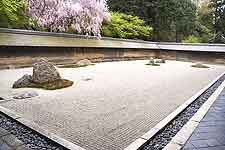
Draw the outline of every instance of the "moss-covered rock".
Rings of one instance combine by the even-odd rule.
[[[48,90],[53,90],[60,89],[72,86],[73,85],[73,81],[68,80],[64,79],[60,79],[56,80],[52,82],[40,83],[42,84],[38,83],[33,87],[38,88],[42,88]]]
[[[81,67],[83,67],[91,65],[93,63],[91,61],[87,59],[85,59],[78,61],[76,64],[76,66]]]
[[[160,64],[153,63],[155,64],[147,64],[145,65],[152,66],[160,66]]]
[[[77,64],[67,64],[63,65],[57,66],[59,68],[79,68],[75,65]]]
[[[59,79],[54,81],[42,83],[36,83],[32,81],[30,81],[30,84],[25,85],[27,86],[13,86],[13,88],[40,88],[48,90],[53,90],[60,89],[72,86],[73,85],[73,81],[68,80],[64,79]]]
[[[193,65],[191,65],[191,67],[198,68],[210,68],[210,67],[201,63],[197,63]]]
[[[96,64],[91,63],[93,64],[87,65],[79,66],[76,64],[67,64],[58,66],[58,68],[78,68],[90,66],[94,65]]]

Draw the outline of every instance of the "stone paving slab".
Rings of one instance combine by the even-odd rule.
[[[183,150],[224,150],[225,148],[225,87],[214,103],[206,115],[201,121],[183,148]]]

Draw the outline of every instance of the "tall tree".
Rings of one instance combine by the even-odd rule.
[[[175,22],[175,28],[176,42],[180,42],[183,38],[185,36],[187,36],[193,33],[195,27],[196,15],[196,9],[197,11],[196,5],[189,0],[178,0],[175,5],[173,17],[174,15],[175,17],[173,21]]]
[[[210,6],[212,10],[213,22],[214,35],[215,33],[214,41],[212,42],[225,42],[225,37],[224,39],[225,33],[225,0],[210,0]]]
[[[215,33],[218,33],[223,27],[223,19],[224,13],[225,1],[223,0],[210,0],[210,5],[212,9],[213,21]]]

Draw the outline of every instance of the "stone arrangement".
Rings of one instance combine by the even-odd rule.
[[[191,67],[198,68],[210,68],[210,67],[201,63],[197,63],[193,65],[191,65]]]
[[[150,58],[149,63],[145,65],[157,66],[161,66],[159,65],[166,62],[165,61],[164,59],[158,59]]]
[[[92,65],[94,65],[91,61],[87,59],[82,59],[84,60],[81,60],[74,64],[68,64],[60,66],[58,67],[61,68],[75,68],[84,67]]]
[[[92,62],[91,61],[87,59],[85,59],[78,61],[76,64],[76,66],[81,67],[92,65]]]
[[[164,59],[154,59],[154,62],[157,63],[166,63]]]
[[[62,88],[68,87],[73,85],[73,82],[65,79],[62,79],[59,73],[53,64],[42,58],[41,58],[37,60],[37,61],[33,66],[33,75],[25,75],[14,83],[13,86],[13,88],[41,88],[49,90],[61,89]]]

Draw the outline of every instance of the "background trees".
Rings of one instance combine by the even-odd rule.
[[[192,1],[188,0],[132,0],[123,0],[119,1],[113,0],[109,0],[109,6],[111,10],[126,13],[133,15],[136,15],[140,17],[145,20],[147,24],[151,25],[154,29],[154,34],[153,40],[162,41],[181,41],[182,37],[187,35],[187,34],[191,33],[194,25],[196,14],[196,6]]]
[[[211,8],[211,12],[213,20],[213,25],[214,39],[213,37],[212,42],[225,42],[225,37],[224,39],[225,31],[225,0],[210,0],[209,5],[210,10]]]
[[[195,41],[202,42],[208,42],[212,39],[214,39],[213,42],[223,42],[216,40],[218,36],[220,37],[224,36],[224,32],[225,28],[224,23],[225,22],[224,7],[225,7],[224,0],[119,0],[121,1],[113,0],[109,0],[109,8],[113,11],[117,11],[133,15],[137,15],[146,21],[146,24],[151,25],[154,29],[152,40],[157,41],[177,41],[175,42],[188,41],[184,39],[189,39],[195,37]]]

